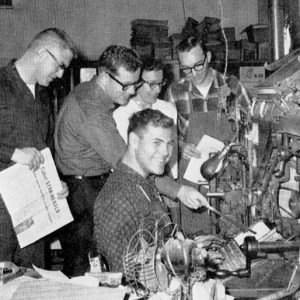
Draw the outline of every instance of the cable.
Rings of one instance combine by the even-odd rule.
[[[186,17],[185,4],[185,0],[182,0],[182,3],[183,13],[185,24],[186,22]]]
[[[220,6],[221,18],[221,29],[225,44],[225,63],[223,76],[225,77],[227,72],[228,60],[228,41],[226,36],[225,33],[223,25],[224,15],[222,0],[218,0],[219,8]]]

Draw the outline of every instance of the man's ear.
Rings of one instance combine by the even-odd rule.
[[[108,74],[104,71],[101,71],[97,76],[97,80],[98,84],[104,88],[109,84],[109,78]]]
[[[47,51],[43,48],[41,48],[37,50],[36,51],[37,56],[41,59],[44,59],[47,54]]]
[[[207,55],[206,53],[207,58],[207,62],[210,63],[211,61],[212,55],[211,51],[207,51]]]
[[[135,133],[134,132],[130,132],[129,136],[128,137],[128,143],[132,148],[137,149],[137,148],[139,144],[140,140],[139,136]]]

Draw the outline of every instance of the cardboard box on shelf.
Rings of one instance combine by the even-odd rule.
[[[265,67],[263,66],[241,66],[239,70],[239,78],[245,87],[251,88],[256,85],[257,85],[265,79]]]
[[[258,58],[259,60],[270,61],[271,59],[271,48],[269,43],[268,42],[258,43]]]
[[[257,43],[253,43],[248,41],[249,40],[243,39],[240,42],[241,56],[241,60],[256,60],[257,58]]]
[[[148,57],[153,55],[153,45],[151,44],[149,44],[144,46],[136,45],[131,48],[136,51],[141,57]]]
[[[172,59],[172,54],[171,47],[170,43],[161,43],[159,44],[155,44],[154,51],[154,57],[157,59],[161,59],[163,60],[168,59]]]
[[[235,28],[233,27],[226,27],[228,28],[224,28],[224,32],[228,42],[232,42],[235,41]],[[221,38],[223,42],[224,38],[222,34],[221,37]]]
[[[169,36],[169,40],[171,44],[172,55],[172,59],[177,59],[177,53],[176,48],[178,44],[179,44],[182,39],[182,35],[179,33],[175,33]]]
[[[254,43],[252,42],[259,43],[268,42],[269,40],[269,29],[268,25],[262,24],[254,24],[256,25],[251,25],[245,28],[241,33],[241,34],[245,32],[247,33],[248,41]]]
[[[136,19],[131,22],[132,27],[133,26],[139,25],[154,26],[167,26],[168,24],[168,20],[161,20],[145,19]]]
[[[236,41],[229,41],[228,44],[228,59],[235,60],[233,59],[240,60],[240,43]]]

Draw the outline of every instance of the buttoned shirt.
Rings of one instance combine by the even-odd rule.
[[[12,164],[11,158],[16,148],[34,147],[39,150],[51,145],[51,141],[53,132],[51,130],[53,123],[51,107],[51,98],[46,88],[36,85],[35,90],[35,97],[21,78],[17,70],[14,65],[14,61],[11,61],[7,66],[0,69],[0,171]]]
[[[181,79],[177,82],[172,84],[168,90],[167,96],[167,100],[176,104],[178,115],[178,133],[181,140],[186,141],[187,139],[189,124],[189,117],[192,111],[196,112],[211,111],[218,111],[221,113],[226,113],[229,119],[240,120],[241,116],[240,113],[244,113],[246,116],[251,104],[249,98],[245,89],[240,82],[235,76],[225,77],[220,73],[213,69],[209,69],[212,73],[213,79],[211,86],[206,97],[204,97],[194,84],[185,77]]]
[[[91,81],[80,84],[68,95],[61,109],[56,123],[55,138],[56,162],[63,175],[96,176],[108,172],[122,157],[126,148],[125,142],[119,134],[112,116],[113,111],[115,106],[113,101],[103,90],[97,82],[96,75]]]
[[[150,177],[144,178],[128,166],[122,163],[120,163],[111,175],[97,197],[94,207],[94,238],[100,253],[105,256],[109,266],[109,270],[113,272],[123,272],[123,257],[131,240],[140,227],[149,230],[154,229],[155,220],[159,219],[167,214],[161,200],[153,179]],[[140,222],[144,219],[144,223]]]

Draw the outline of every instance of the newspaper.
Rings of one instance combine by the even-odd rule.
[[[203,181],[206,181],[203,177],[200,171],[201,166],[209,157],[210,153],[214,153],[220,151],[224,148],[224,144],[220,141],[214,138],[207,135],[204,135],[200,141],[196,148],[201,152],[201,158],[191,158],[187,168],[183,177],[187,180],[197,184]]]
[[[57,199],[57,192],[62,191],[62,187],[49,147],[41,151],[44,157],[45,161],[36,172],[29,170],[28,166],[16,164],[0,172],[0,193],[10,214],[17,237],[21,248],[22,248],[32,243],[54,231],[74,220],[69,209],[66,199]]]

